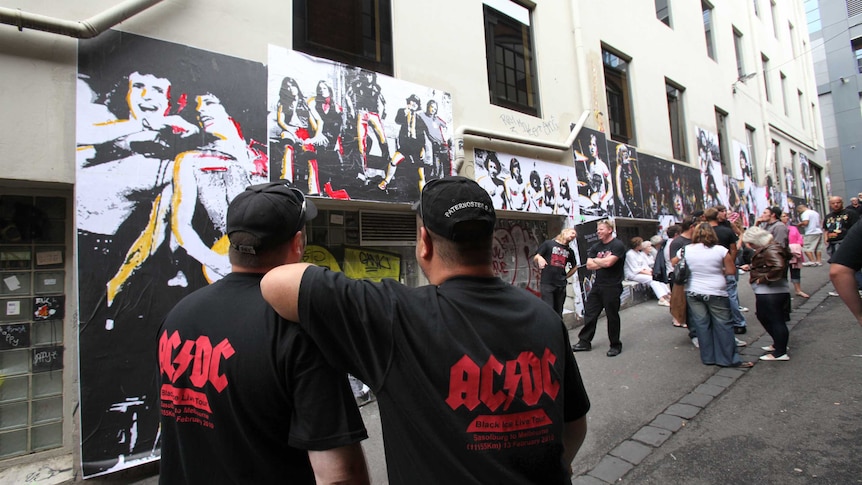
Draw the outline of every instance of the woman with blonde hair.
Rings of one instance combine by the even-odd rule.
[[[760,357],[763,361],[788,361],[787,346],[789,336],[789,331],[786,324],[790,315],[790,287],[787,280],[788,262],[792,256],[789,250],[773,240],[773,236],[767,231],[756,226],[747,229],[742,238],[743,243],[754,250],[750,267],[750,282],[756,296],[756,316],[773,340],[773,345],[762,348],[770,352]]]
[[[735,274],[736,269],[732,256],[728,249],[718,244],[718,238],[709,223],[700,223],[693,231],[691,244],[684,247],[676,256],[684,258],[691,274],[685,284],[686,298],[688,309],[688,325],[694,327],[698,340],[701,359],[705,365],[718,365],[724,367],[752,367],[752,363],[742,361],[738,353],[726,284],[725,276]]]

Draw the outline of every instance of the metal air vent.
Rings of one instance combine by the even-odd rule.
[[[365,246],[414,246],[416,239],[416,215],[412,212],[380,212],[360,211],[360,245]]]

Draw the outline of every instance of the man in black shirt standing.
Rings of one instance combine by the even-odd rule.
[[[597,230],[599,241],[589,248],[586,266],[588,270],[596,271],[595,281],[585,303],[585,324],[579,334],[579,342],[572,347],[574,352],[591,350],[591,341],[595,335],[597,323],[600,313],[604,309],[607,317],[608,335],[611,346],[606,355],[613,358],[621,353],[622,345],[620,338],[621,326],[619,312],[625,261],[626,245],[614,237],[614,227],[611,221],[604,220],[598,223]]]
[[[735,260],[737,255],[738,249],[737,245],[738,237],[726,221],[727,210],[725,206],[720,205],[707,209],[704,214],[705,218],[715,232],[718,239],[718,243],[729,250],[731,257]],[[734,329],[735,334],[744,334],[747,330],[746,326],[747,322],[741,312],[748,309],[743,309],[739,303],[737,286],[738,284],[738,274],[725,275]],[[741,341],[737,340],[737,344],[745,344]]]
[[[574,253],[569,245],[576,238],[577,234],[573,228],[564,228],[555,238],[543,242],[537,249],[533,259],[536,264],[541,271],[541,280],[540,287],[542,300],[548,303],[561,317],[566,296],[567,279],[573,275],[577,270]]]
[[[824,219],[823,227],[827,243],[826,251],[830,259],[838,249],[851,227],[859,220],[859,214],[852,207],[844,208],[843,199],[838,196],[834,196],[829,199],[829,204],[831,211]]]

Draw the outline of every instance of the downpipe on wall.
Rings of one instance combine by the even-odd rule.
[[[454,172],[459,173],[464,161],[465,156],[464,149],[464,136],[467,135],[522,144],[565,151],[571,149],[577,136],[584,125],[587,119],[590,114],[590,110],[585,110],[580,117],[578,121],[572,129],[566,141],[562,143],[521,136],[510,133],[494,131],[466,125],[458,126],[455,131],[454,138],[455,151]]]
[[[20,32],[26,29],[34,30],[63,35],[80,39],[86,39],[93,38],[112,27],[163,1],[164,0],[129,0],[106,10],[85,20],[73,21],[26,12],[16,9],[0,7],[0,23],[16,26]]]

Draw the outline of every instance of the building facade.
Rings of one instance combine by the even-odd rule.
[[[577,226],[581,259],[598,220],[615,217],[620,238],[654,235],[695,210],[723,202],[749,225],[766,206],[791,208],[802,200],[822,209],[825,161],[805,12],[801,1],[773,0],[594,2],[485,0],[424,2],[391,0],[256,2],[254,6],[222,0],[128,1],[86,0],[72,3],[28,2],[26,13],[0,7],[0,99],[6,108],[0,119],[0,331],[0,482],[41,473],[48,482],[105,475],[158,458],[158,392],[147,379],[158,371],[151,359],[159,320],[177,299],[225,273],[223,219],[227,201],[249,183],[285,177],[315,199],[321,213],[310,225],[307,259],[360,278],[395,277],[413,286],[426,283],[414,260],[415,218],[409,207],[427,180],[456,173],[475,179],[492,193],[499,214],[494,263],[500,277],[537,294],[539,274],[528,258],[538,244],[565,226]],[[576,313],[591,275],[581,273],[566,307]]]
[[[862,2],[850,0],[805,0],[805,6],[811,42],[817,89],[824,132],[825,157],[830,163],[831,194],[843,197],[848,206],[850,197],[856,197],[862,190],[862,100],[862,15]]]

